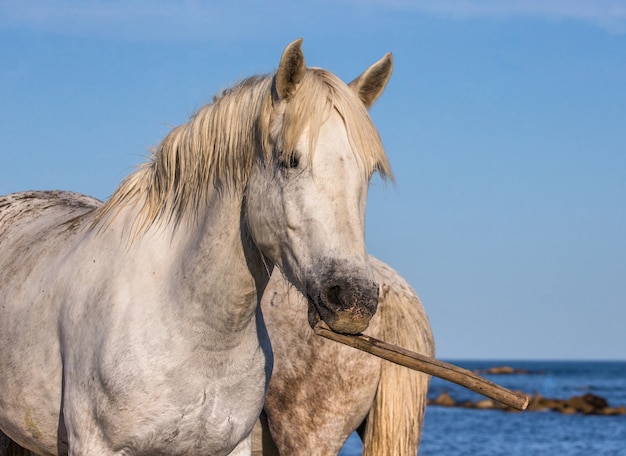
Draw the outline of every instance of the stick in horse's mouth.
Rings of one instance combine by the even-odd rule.
[[[525,410],[531,398],[526,394],[509,390],[467,370],[405,349],[365,335],[346,335],[333,332],[323,321],[319,321],[314,329],[316,334],[323,337],[369,353],[391,362],[447,380],[495,400],[507,406],[520,410]]]

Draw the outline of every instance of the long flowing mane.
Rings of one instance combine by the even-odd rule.
[[[266,159],[274,154],[287,155],[292,154],[305,128],[309,128],[310,146],[314,146],[322,124],[332,109],[337,110],[344,120],[349,138],[364,173],[379,172],[383,178],[392,178],[391,171],[382,143],[365,107],[354,93],[340,80],[330,72],[320,69],[308,69],[296,93],[282,109],[274,109],[273,76],[256,76],[246,79],[215,97],[212,103],[201,108],[187,123],[173,129],[152,152],[150,159],[124,180],[109,199],[97,211],[96,220],[101,220],[115,216],[122,207],[133,206],[139,210],[134,225],[141,232],[162,218],[168,222],[177,223],[186,215],[194,216],[201,207],[205,207],[209,196],[217,190],[244,190],[255,156]]]

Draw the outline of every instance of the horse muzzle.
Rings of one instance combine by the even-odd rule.
[[[376,312],[378,301],[378,286],[373,280],[349,278],[322,281],[321,286],[312,285],[307,287],[308,313],[309,324],[314,327],[321,318],[333,331],[345,334],[357,334],[362,332],[369,326],[369,322]]]

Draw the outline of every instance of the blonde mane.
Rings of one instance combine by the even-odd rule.
[[[163,218],[167,222],[178,223],[185,215],[196,216],[201,207],[206,207],[209,195],[216,190],[229,189],[243,192],[255,157],[261,157],[266,160],[279,151],[283,159],[294,153],[295,147],[305,128],[309,127],[309,137],[313,146],[323,123],[331,109],[336,109],[344,120],[348,134],[362,171],[368,175],[377,170],[383,178],[392,178],[391,170],[378,133],[371,121],[365,107],[356,95],[334,75],[322,69],[308,69],[296,93],[286,102],[283,110],[274,109],[273,76],[254,76],[243,81],[215,97],[212,103],[201,108],[187,123],[173,129],[152,152],[150,159],[124,180],[109,199],[97,210],[96,221],[114,217],[123,207],[134,206],[138,209],[138,217],[134,222],[135,228],[141,232]],[[281,121],[276,123],[276,111],[280,111]]]

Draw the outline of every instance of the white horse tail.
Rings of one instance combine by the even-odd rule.
[[[381,374],[374,403],[368,415],[362,435],[363,445],[363,456],[416,455],[420,441],[427,398],[427,393],[430,376],[387,361],[382,361]],[[385,341],[428,356],[434,356],[434,342],[429,322],[420,300],[409,284],[385,264],[382,263],[375,268],[380,289],[379,308],[381,319],[381,338]]]

